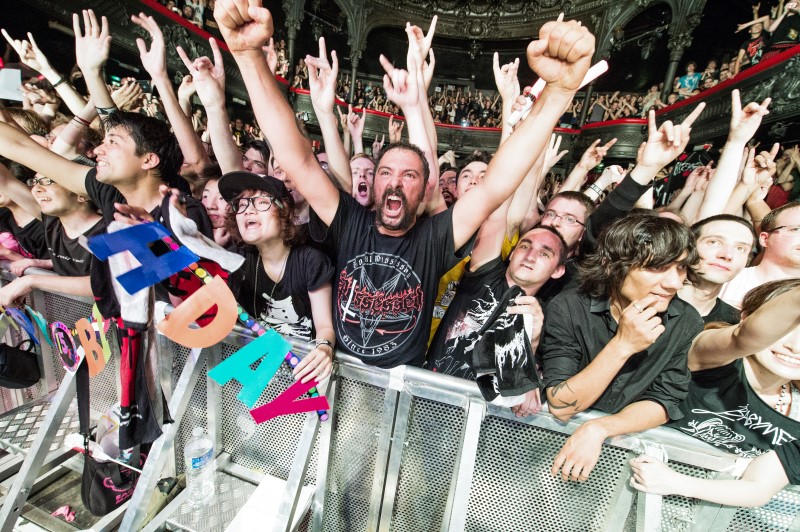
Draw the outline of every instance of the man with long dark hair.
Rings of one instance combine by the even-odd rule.
[[[702,329],[702,320],[695,309],[675,296],[698,259],[695,239],[690,229],[677,221],[646,213],[631,215],[616,222],[601,234],[597,251],[587,257],[579,267],[580,288],[562,293],[548,304],[540,346],[549,411],[562,422],[591,407],[613,415],[585,422],[567,441],[553,464],[553,475],[560,469],[563,479],[586,480],[597,461],[604,438],[649,429],[681,416],[678,404],[687,394],[690,375],[687,366],[687,354],[693,339]]]

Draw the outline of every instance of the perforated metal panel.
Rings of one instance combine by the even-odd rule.
[[[188,404],[182,420],[174,443],[176,468],[178,474],[184,473],[184,461],[183,450],[186,442],[191,438],[193,428],[198,426],[208,431],[207,414],[207,365],[204,361],[196,384],[191,393],[191,398]],[[173,354],[171,374],[173,378],[172,387],[174,388],[186,363],[191,349],[168,340],[167,343]]]
[[[221,421],[222,425],[222,448],[230,454],[233,462],[253,470],[286,480],[289,474],[298,442],[306,419],[305,415],[280,416],[260,424],[255,424],[247,407],[236,397],[242,386],[237,382],[233,381],[222,387]],[[262,393],[254,408],[270,402],[295,382],[287,364],[282,364],[276,374]],[[238,346],[223,344],[222,357],[226,358],[239,349]],[[314,482],[315,463],[313,469],[309,468],[309,484]]]
[[[737,511],[727,530],[731,532],[748,532],[752,531],[765,532],[794,532],[798,529],[792,525],[800,513],[800,488],[794,486],[780,492],[771,499],[769,503],[759,508],[742,508]]]
[[[440,528],[446,504],[466,418],[465,411],[461,408],[420,398],[413,398],[397,490],[395,498],[391,526],[392,531],[415,532],[422,530],[436,530]]]
[[[336,400],[334,422],[328,468],[325,501],[325,516],[323,528],[326,532],[336,531],[349,532],[366,530],[377,447],[379,438],[389,438],[390,434],[380,434],[381,420],[385,389],[341,377],[339,381],[340,390]]]
[[[553,459],[566,441],[567,435],[491,416],[484,419],[478,450],[467,516],[466,530],[477,532],[503,530],[539,530],[572,532],[604,529],[610,504],[624,469],[627,454],[624,450],[604,445],[600,458],[588,481],[584,483],[565,482],[550,475]]]
[[[698,500],[681,496],[672,495],[662,498],[662,532],[685,532],[691,529],[699,502]],[[670,462],[670,467],[679,473],[698,478],[708,478],[708,471],[704,469],[676,462]]]

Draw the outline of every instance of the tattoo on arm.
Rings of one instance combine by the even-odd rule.
[[[569,393],[573,394],[575,393],[569,386],[567,381],[563,381],[550,389],[548,401],[551,409],[557,409],[555,410],[571,408],[577,410],[580,408],[577,399],[571,402],[567,402],[557,398],[558,393],[566,388]]]

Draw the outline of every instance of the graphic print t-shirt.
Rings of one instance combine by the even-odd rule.
[[[434,216],[418,220],[403,237],[385,236],[378,231],[375,224],[376,213],[364,208],[348,195],[340,191],[339,206],[331,226],[327,227],[314,213],[311,217],[310,230],[313,238],[318,241],[329,240],[337,251],[337,261],[334,282],[334,324],[338,347],[372,365],[389,368],[404,364],[422,366],[431,322],[432,311],[438,279],[459,261],[469,249],[469,244],[458,251],[454,249],[451,209]]]
[[[47,245],[53,264],[53,270],[56,274],[64,276],[85,276],[90,274],[92,259],[92,254],[78,243],[78,238],[71,238],[67,235],[59,218],[42,214],[42,219],[45,229],[45,237]],[[88,237],[102,233],[105,228],[105,222],[101,219],[93,226],[82,234]]]
[[[472,367],[472,350],[479,337],[478,333],[499,303],[499,299],[508,288],[508,284],[505,278],[506,264],[498,258],[472,272],[468,271],[464,276],[452,301],[435,335],[428,352],[426,367],[430,370],[470,380],[476,380],[476,374]]]
[[[683,418],[670,423],[669,426],[728,452],[744,457],[754,457],[785,445],[797,447],[800,436],[800,423],[779,413],[759,397],[752,389],[747,381],[743,360],[737,360],[725,366],[692,372],[688,396],[680,407],[684,414]],[[794,469],[800,469],[800,464],[793,464]],[[784,464],[787,474],[791,468]]]
[[[312,320],[311,302],[308,294],[319,289],[331,281],[333,274],[333,266],[325,254],[318,250],[309,246],[301,246],[291,249],[283,277],[277,284],[268,276],[259,260],[258,250],[249,245],[245,253],[245,264],[230,276],[229,282],[239,304],[252,316],[267,328],[272,328],[282,335],[298,338],[309,341],[314,338],[315,331]]]

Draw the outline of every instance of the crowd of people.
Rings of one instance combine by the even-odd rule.
[[[404,122],[390,122],[389,141],[363,146],[363,113],[335,114],[339,64],[321,38],[319,54],[303,58],[313,107],[325,147],[317,154],[277,82],[271,15],[258,1],[208,0],[202,17],[212,16],[243,76],[259,131],[229,119],[225,102],[225,70],[217,42],[211,40],[212,57],[191,57],[177,49],[190,77],[176,90],[166,69],[166,44],[157,22],[143,13],[131,17],[151,38],[139,43],[140,59],[160,97],[159,112],[146,111],[133,83],[110,88],[101,75],[112,48],[107,21],[88,10],[74,17],[76,59],[89,92],[81,95],[51,64],[32,36],[17,28],[4,34],[25,64],[48,80],[59,98],[0,110],[0,254],[18,278],[0,288],[0,307],[20,305],[34,289],[94,297],[103,316],[117,318],[125,357],[148,326],[129,294],[111,288],[111,266],[83,248],[81,238],[155,220],[178,242],[185,236],[184,218],[211,242],[201,268],[226,280],[242,308],[264,326],[313,344],[295,371],[296,379],[327,379],[336,349],[383,369],[408,364],[476,382],[486,400],[525,416],[537,415],[544,404],[562,422],[589,408],[608,414],[581,424],[553,459],[552,472],[566,480],[586,481],[597,463],[604,439],[665,425],[752,461],[738,481],[686,477],[647,455],[633,460],[631,485],[643,491],[691,496],[722,504],[761,505],[786,485],[800,483],[800,151],[775,145],[761,150],[751,145],[771,102],[743,102],[733,90],[728,138],[717,162],[697,164],[658,206],[653,182],[686,151],[701,102],[682,123],[659,123],[649,110],[647,136],[631,169],[610,165],[590,183],[589,178],[617,139],[596,140],[559,185],[547,178],[564,153],[553,130],[561,123],[591,63],[596,41],[585,25],[560,19],[546,24],[527,49],[525,61],[547,85],[524,117],[512,127],[509,118],[526,104],[517,76],[518,62],[494,66],[497,98],[473,100],[500,110],[501,141],[496,153],[479,152],[458,162],[451,151],[439,156],[428,59],[434,33],[409,25],[406,69],[380,57],[386,76],[379,93],[402,113]],[[155,298],[178,306],[200,286],[187,270],[158,284]],[[201,135],[185,102],[189,84],[202,103],[205,122]],[[241,254],[244,266],[229,272],[215,256]],[[25,274],[30,267],[52,269],[57,275]],[[456,107],[468,96],[454,95]]]

